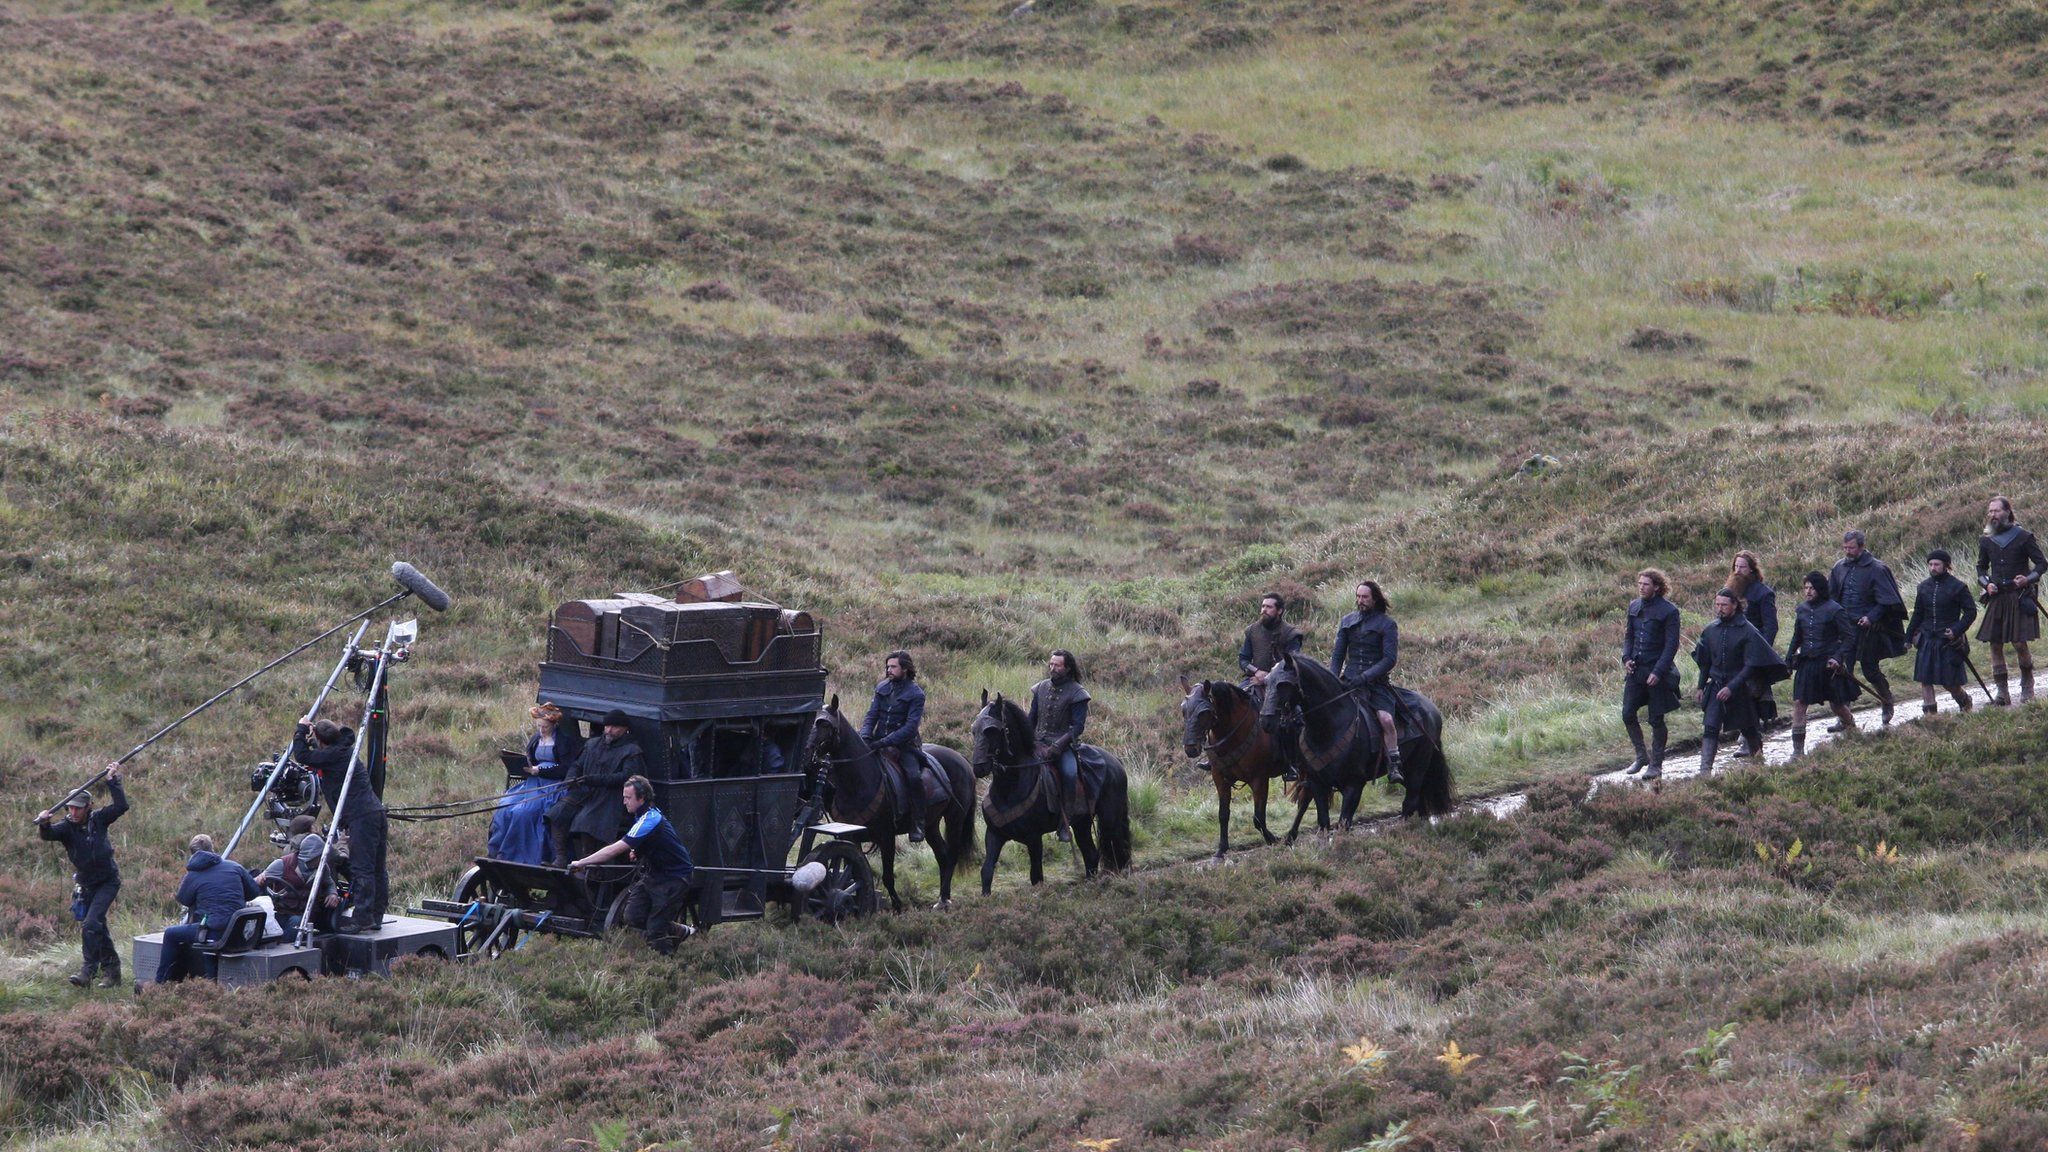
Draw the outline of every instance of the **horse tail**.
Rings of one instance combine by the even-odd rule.
[[[1430,730],[1430,751],[1423,775],[1419,797],[1424,815],[1434,817],[1448,815],[1452,810],[1452,774],[1442,743],[1442,715],[1432,707]]]
[[[1097,806],[1096,820],[1102,867],[1110,871],[1125,871],[1132,865],[1133,845],[1129,806],[1128,779],[1120,763],[1111,758],[1112,771],[1106,775],[1102,795]]]
[[[954,794],[965,798],[964,806],[950,807],[943,819],[943,835],[952,857],[952,866],[955,877],[970,875],[980,862],[980,846],[974,834],[975,803],[976,789],[972,770],[958,754],[944,748],[945,755],[935,757],[943,766],[949,779],[949,788]]]

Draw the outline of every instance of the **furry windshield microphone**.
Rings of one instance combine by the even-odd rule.
[[[409,563],[398,562],[393,564],[391,574],[398,583],[432,609],[438,612],[446,611],[452,602],[448,595]]]

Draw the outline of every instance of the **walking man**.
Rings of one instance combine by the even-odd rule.
[[[39,839],[63,844],[72,865],[77,893],[75,904],[82,908],[81,922],[82,968],[68,979],[75,987],[87,987],[98,973],[102,987],[115,987],[121,982],[121,963],[107,925],[108,912],[120,889],[120,877],[107,829],[128,810],[119,765],[114,763],[105,770],[110,803],[94,812],[90,793],[82,789],[71,794],[64,802],[61,822],[55,810],[45,810],[36,817]]]
[[[1918,585],[1914,607],[1907,631],[1908,641],[1915,648],[1914,679],[1922,685],[1923,715],[1936,713],[1936,687],[1947,690],[1965,712],[1971,709],[1972,701],[1965,689],[1967,628],[1976,618],[1977,608],[1968,585],[1950,573],[1951,556],[1946,550],[1936,549],[1927,554],[1929,577]]]
[[[1653,780],[1660,777],[1669,734],[1665,717],[1680,706],[1679,677],[1675,664],[1680,642],[1680,611],[1668,600],[1669,579],[1660,569],[1646,568],[1637,574],[1636,585],[1639,596],[1628,605],[1621,656],[1626,678],[1622,706],[1624,723],[1636,755],[1627,772]],[[1651,741],[1646,746],[1639,714],[1648,708]]]
[[[1728,587],[1742,595],[1745,616],[1767,642],[1774,645],[1779,631],[1779,622],[1774,589],[1766,582],[1756,552],[1744,549],[1734,556]],[[1760,725],[1769,725],[1777,719],[1774,691],[1767,687],[1756,699],[1756,710]],[[1733,753],[1738,758],[1750,755],[1750,751],[1746,746]]]
[[[2033,697],[2033,667],[2028,645],[2040,636],[2040,609],[2036,585],[2048,571],[2048,561],[2034,535],[2018,525],[2010,499],[1995,495],[1987,505],[1986,529],[1979,540],[1976,576],[1984,598],[1984,612],[1976,637],[1989,643],[1991,649],[1992,683],[1996,704],[2010,705],[2005,647],[2009,643],[2015,651],[2020,674],[2020,697],[2023,704]]]
[[[1761,727],[1755,711],[1755,692],[1784,677],[1786,665],[1745,616],[1742,596],[1731,589],[1722,589],[1715,599],[1715,621],[1705,628],[1691,653],[1701,672],[1700,702],[1705,716],[1700,768],[1703,775],[1711,773],[1721,733],[1730,727],[1738,730],[1752,756],[1761,752]]]
[[[1862,692],[1845,670],[1854,642],[1855,629],[1845,618],[1841,608],[1830,598],[1828,577],[1815,570],[1805,576],[1801,585],[1802,602],[1797,607],[1786,659],[1794,670],[1793,689],[1792,745],[1794,757],[1804,755],[1807,708],[1818,703],[1826,706],[1836,715],[1841,730],[1854,730],[1854,718],[1848,706]]]
[[[1868,551],[1863,532],[1851,529],[1842,536],[1842,556],[1829,574],[1831,597],[1840,605],[1857,632],[1850,662],[1860,668],[1865,682],[1881,703],[1881,723],[1889,725],[1895,710],[1895,699],[1881,662],[1907,651],[1903,629],[1906,612],[1897,584],[1889,568]]]

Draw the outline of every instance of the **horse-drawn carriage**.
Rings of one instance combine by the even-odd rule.
[[[685,919],[695,929],[734,920],[762,919],[775,904],[831,922],[873,912],[878,904],[874,876],[859,843],[865,828],[821,821],[807,804],[804,767],[825,687],[821,629],[808,613],[740,599],[737,585],[722,574],[691,582],[673,598],[641,593],[567,602],[552,614],[537,696],[560,709],[566,722],[595,723],[609,712],[624,712],[656,792],[655,804],[674,826],[695,863]],[[482,855],[459,879],[449,900],[428,900],[416,912],[455,924],[458,955],[498,955],[528,931],[596,938],[618,924],[631,866],[601,864],[580,872]],[[507,773],[523,773],[523,762],[508,754]],[[576,855],[600,844],[585,839]]]

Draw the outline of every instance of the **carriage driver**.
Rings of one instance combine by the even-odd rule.
[[[924,842],[925,802],[920,762],[921,748],[920,728],[925,702],[924,690],[915,683],[916,669],[912,656],[905,650],[890,652],[885,661],[885,677],[877,686],[859,733],[863,741],[896,769],[903,782],[908,811],[910,843]]]

